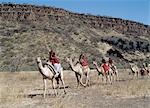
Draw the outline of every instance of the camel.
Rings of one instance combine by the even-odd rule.
[[[102,83],[104,81],[104,77],[103,68],[102,67],[98,67],[97,62],[93,61],[93,63],[96,67],[96,69],[98,73],[98,79],[97,77],[98,81],[101,74],[102,76]]]
[[[110,66],[110,67],[112,71],[112,76],[113,80],[117,81],[118,80],[119,80],[118,70],[116,66],[113,64],[111,65]]]
[[[60,76],[55,77],[55,74],[53,74],[57,72],[56,71],[54,67],[52,66],[54,65],[48,64],[50,65],[45,65],[43,66],[42,62],[40,57],[37,57],[36,61],[37,59],[37,63],[39,70],[39,71],[41,74],[43,78],[44,86],[44,95],[43,93],[44,98],[45,98],[47,86],[47,79],[51,80],[52,82],[52,87],[54,90],[55,95],[57,95],[57,92],[55,88],[54,78],[57,82],[58,85],[59,83],[59,78],[61,81],[64,89],[64,93],[66,94],[65,85],[63,78],[63,72],[62,68],[61,71],[59,75]]]
[[[140,70],[141,76],[147,75],[149,78],[150,74],[150,64],[144,63],[143,62],[143,66]]]
[[[69,64],[73,72],[75,72],[75,74],[77,81],[77,89],[79,87],[79,83],[80,84],[85,87],[88,85],[89,85],[90,79],[89,78],[90,68],[87,68],[84,72],[80,63],[78,63],[75,65],[74,66],[71,56],[70,58],[66,58],[66,60]],[[83,77],[84,74],[86,76],[86,80],[85,85],[82,81]]]
[[[147,66],[147,70],[149,77],[150,75],[150,64],[148,64]]]
[[[96,61],[93,61],[93,63],[96,67],[96,69],[98,72],[98,74],[102,74],[102,81],[103,83],[105,77],[106,79],[106,84],[108,81],[108,79],[111,84],[112,84],[112,75],[113,71],[110,67],[109,74],[106,74],[106,71],[105,73],[103,67],[100,67],[98,66]]]
[[[140,73],[140,71],[137,65],[133,63],[129,63],[131,71],[132,71],[133,77],[136,76],[134,77],[139,77]]]
[[[140,75],[143,76],[143,77],[147,75],[148,76],[149,76],[149,72],[146,70],[144,69],[146,68],[141,68],[140,71]]]

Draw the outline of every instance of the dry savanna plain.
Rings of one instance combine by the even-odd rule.
[[[81,86],[77,88],[77,85],[75,76],[74,72],[70,71],[64,71],[64,79],[65,81],[67,94],[64,94],[63,89],[61,89],[62,85],[58,91],[58,95],[56,96],[54,95],[54,91],[52,90],[51,81],[48,81],[48,87],[47,94],[45,100],[43,97],[43,84],[42,77],[38,71],[30,72],[12,72],[14,73],[6,72],[1,72],[0,75],[0,108],[150,108],[150,80],[147,76],[143,77],[136,78],[132,78],[132,75],[129,75],[130,70],[124,70],[126,69],[122,70],[119,70],[119,77],[120,75],[119,81],[115,82],[112,83],[114,84],[105,84],[101,81],[101,77],[99,80],[96,70],[92,70],[90,74],[90,79],[91,81],[90,86],[86,87]]]

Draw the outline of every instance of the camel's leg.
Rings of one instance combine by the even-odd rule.
[[[148,79],[150,76],[150,70],[148,70],[147,73]]]
[[[117,81],[117,75],[115,71],[114,72],[114,81]]]
[[[56,80],[57,83],[57,87],[54,86],[55,90],[56,88],[58,93],[59,93],[60,86],[59,81],[59,77],[57,77]]]
[[[65,95],[66,93],[65,86],[64,79],[61,77],[60,79],[62,83],[64,90]]]
[[[109,78],[109,82],[111,83],[111,81],[114,81],[114,76],[113,72],[109,72],[109,76],[108,74]]]
[[[107,82],[112,83],[112,74],[109,70],[109,72],[105,72],[106,74],[105,73],[106,77],[106,83],[109,83]]]
[[[101,76],[99,75],[98,74],[97,81],[99,84],[100,82]]]
[[[113,70],[112,68],[114,76],[114,80],[117,81],[119,80],[118,70],[116,66],[114,66]]]
[[[83,74],[82,75],[81,73],[80,78],[79,80],[81,85],[85,87],[87,85],[83,84],[82,80]]]
[[[88,86],[90,86],[90,78],[88,74]]]
[[[106,81],[106,75],[107,74],[103,73],[103,82],[105,85]]]
[[[108,75],[109,83],[112,84],[113,78],[113,73],[112,75]]]
[[[102,79],[101,80],[103,84],[104,81],[104,75],[102,75]]]
[[[107,77],[106,73],[102,68],[102,81],[104,84],[107,83],[107,82],[106,78],[107,80],[106,76]]]
[[[106,75],[106,83],[110,82],[110,76],[108,75]]]
[[[63,70],[62,70],[60,75],[60,79],[62,83],[64,90],[65,95],[66,94],[65,85],[63,74]]]
[[[86,75],[86,79],[85,86],[87,86],[88,82],[88,75]]]
[[[100,76],[98,72],[97,82],[99,82]]]
[[[108,80],[111,85],[112,83],[112,72],[111,74],[110,72],[106,74],[107,80],[108,83]]]
[[[131,75],[133,75],[129,78],[134,79],[135,75],[136,76],[134,71],[132,69],[131,71]]]
[[[54,94],[57,95],[57,90],[56,92],[55,85],[53,79],[51,80],[52,82],[52,87],[54,91]]]
[[[137,73],[135,71],[134,75],[135,79],[137,77]]]
[[[89,82],[90,84],[90,80],[89,77],[88,72],[86,76],[86,80],[85,87],[86,85],[90,86]]]
[[[113,82],[117,81],[116,80],[115,76],[115,72],[113,71],[111,74],[112,83]]]
[[[137,76],[139,79],[140,75],[139,72],[137,70]]]
[[[86,76],[85,86],[88,86],[86,85],[90,86],[89,82],[90,84],[90,76],[89,78],[90,69],[88,69],[90,68],[86,69],[84,73],[87,73],[85,74]]]
[[[136,76],[138,79],[138,73],[136,71]]]
[[[119,79],[118,69],[117,71],[116,69],[115,74],[115,80],[118,81]]]
[[[44,88],[44,94],[43,95],[45,99],[46,92],[47,86],[46,82],[47,84],[46,79],[43,78]]]
[[[104,78],[105,80],[104,75],[104,73],[100,74],[102,75],[98,75],[100,79],[101,76],[101,82],[104,83]]]
[[[113,75],[113,77],[114,79],[113,78],[114,82],[117,81],[116,72],[114,70]]]
[[[101,83],[105,82],[104,81],[104,77],[103,79],[104,76],[102,75],[98,75],[97,80],[98,83],[100,83],[100,79],[101,79]]]
[[[55,78],[57,83],[57,87],[55,88],[60,88],[59,80],[58,76],[57,78]]]
[[[106,74],[105,76],[105,81],[106,85],[108,81],[108,76]]]
[[[79,77],[77,73],[75,73],[75,74],[77,81],[77,89],[79,86]]]
[[[113,70],[109,73],[110,77],[110,83],[112,84],[115,80],[115,75]]]
[[[134,79],[136,77],[136,73],[133,73],[132,79]]]

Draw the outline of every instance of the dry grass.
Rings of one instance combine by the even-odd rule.
[[[25,92],[29,87],[32,82],[36,80],[36,79],[33,73],[28,73],[28,72],[26,73],[0,73],[1,74],[1,78],[0,83],[1,81],[0,90],[0,99],[1,97],[0,101],[1,103],[5,103],[19,101],[25,97]],[[29,86],[28,84],[29,82]]]
[[[97,73],[93,71],[92,73],[91,71],[91,86],[89,87],[83,88],[85,87],[76,88],[76,81],[74,77],[74,73],[73,73],[69,71],[65,71],[64,73],[65,75],[65,79],[66,85],[70,87],[65,89],[67,89],[67,94],[65,95],[63,94],[63,90],[59,90],[59,96],[55,97],[51,88],[51,83],[48,83],[48,94],[45,100],[42,96],[43,92],[43,89],[42,91],[43,86],[42,79],[41,75],[37,72],[29,72],[11,73],[7,72],[3,73],[0,73],[0,107],[5,107],[5,108],[9,107],[18,108],[35,107],[39,108],[44,107],[44,108],[48,107],[59,108],[70,108],[70,107],[74,108],[79,107],[83,108],[92,107],[98,107],[101,103],[102,107],[105,107],[105,100],[110,101],[110,105],[114,102],[118,102],[119,101],[115,99],[123,99],[143,97],[149,97],[150,95],[150,79],[146,78],[142,79],[141,78],[132,80],[127,73],[124,72],[120,73],[120,81],[113,83],[115,84],[109,85],[111,84],[104,85],[101,81],[97,81]]]

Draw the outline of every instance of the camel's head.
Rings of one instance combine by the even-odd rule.
[[[65,58],[66,62],[70,62],[70,58],[68,57]]]
[[[134,65],[134,63],[129,63],[130,67],[133,67]]]
[[[41,62],[41,58],[39,57],[36,58],[37,64]]]
[[[97,65],[97,62],[95,61],[92,62],[94,63],[92,64]]]
[[[70,57],[66,57],[66,61],[69,62],[74,60],[74,59],[73,55],[68,56]]]
[[[146,67],[146,63],[143,63],[143,67]]]

